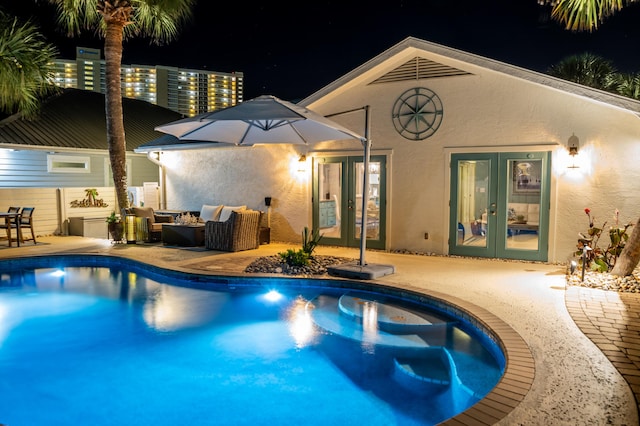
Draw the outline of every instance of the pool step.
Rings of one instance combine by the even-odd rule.
[[[336,299],[328,296],[320,296],[308,302],[307,307],[313,321],[317,326],[326,331],[346,338],[373,345],[401,348],[426,348],[430,345],[419,336],[415,334],[397,334],[391,333],[378,329],[376,324],[367,325],[366,321],[354,321],[354,317],[341,314],[341,312],[338,308],[338,303]]]
[[[374,317],[378,328],[387,332],[407,334],[423,331],[435,325],[440,326],[448,324],[445,321],[430,315],[425,314],[421,316],[402,308],[389,303],[380,301],[361,295],[348,293],[341,296],[338,301],[338,306],[341,314],[345,315],[361,323],[367,321],[369,317]]]
[[[451,386],[453,376],[457,374],[453,361],[446,348],[440,347],[432,347],[420,352],[420,356],[408,357],[394,358],[394,367],[393,376],[394,380],[404,387],[420,394],[429,394],[441,392]]]

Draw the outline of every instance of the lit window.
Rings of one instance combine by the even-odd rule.
[[[57,155],[47,155],[47,164],[48,172],[53,173],[90,173],[90,157]]]

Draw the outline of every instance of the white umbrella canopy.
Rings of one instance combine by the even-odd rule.
[[[155,130],[172,135],[181,140],[185,140],[217,142],[248,146],[258,144],[311,144],[324,141],[353,139],[362,140],[361,136],[312,111],[270,95],[264,95],[222,110],[180,120],[156,127]]]

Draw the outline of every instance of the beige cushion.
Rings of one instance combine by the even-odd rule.
[[[154,211],[152,208],[148,207],[133,207],[132,209],[131,207],[131,212],[137,217],[144,217],[150,219],[150,223],[154,223],[155,221]]]
[[[201,209],[199,218],[199,222],[218,221],[221,212],[223,208],[223,205],[208,205],[204,204]]]
[[[246,205],[241,205],[243,206],[225,206],[223,207],[218,220],[221,222],[224,222],[228,220],[231,215],[232,212],[235,211],[245,210],[246,209]]]

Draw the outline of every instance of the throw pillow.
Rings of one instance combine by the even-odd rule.
[[[218,221],[221,212],[223,208],[223,205],[208,205],[204,204],[201,209],[199,218],[199,222]]]
[[[246,205],[241,205],[243,206],[225,206],[223,207],[218,220],[221,222],[227,221],[231,215],[233,211],[245,210],[246,209]]]

